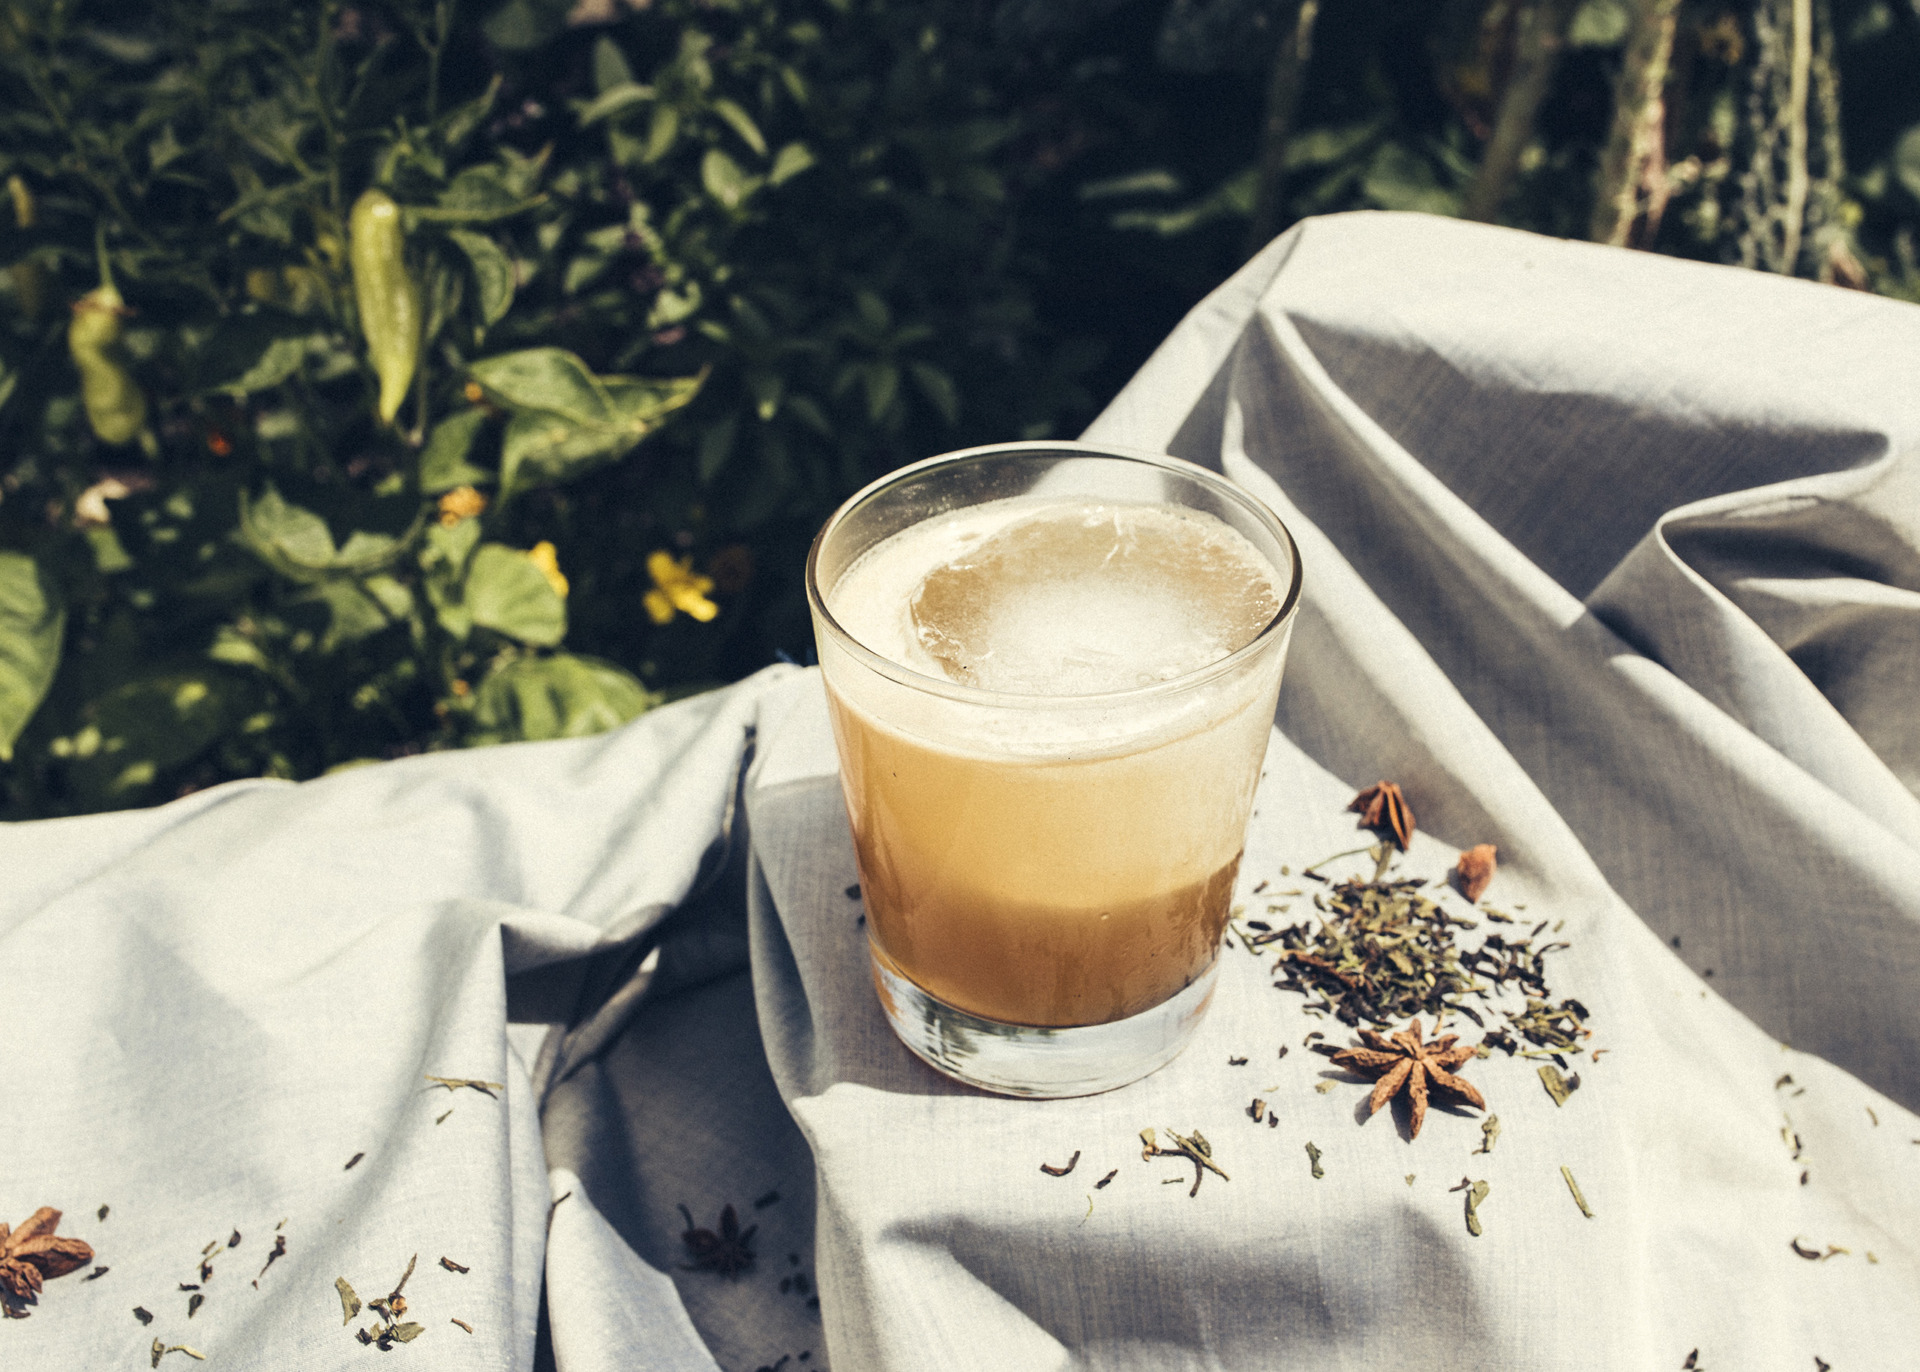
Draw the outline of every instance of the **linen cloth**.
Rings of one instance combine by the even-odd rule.
[[[1490,1153],[1473,1112],[1434,1109],[1417,1141],[1306,1043],[1342,1028],[1271,985],[1271,960],[1228,946],[1213,1010],[1182,1057],[1133,1087],[1073,1102],[1002,1101],[937,1076],[892,1039],[871,992],[852,857],[817,673],[778,668],[597,738],[412,759],[301,784],[238,783],[151,811],[0,829],[0,1002],[10,1009],[0,1097],[0,1219],[56,1204],[108,1272],[53,1281],[28,1320],[0,1323],[0,1368],[145,1366],[155,1335],[230,1368],[337,1367],[380,1355],[356,1342],[333,1282],[383,1295],[417,1253],[406,1293],[422,1336],[388,1355],[426,1367],[691,1368],[1586,1368],[1902,1366],[1920,1293],[1920,308],[1775,278],[1416,216],[1363,214],[1308,221],[1279,239],[1184,322],[1087,435],[1220,468],[1273,505],[1300,543],[1306,588],[1240,881],[1249,915],[1285,922],[1311,915],[1301,867],[1359,842],[1346,800],[1381,776],[1406,788],[1422,826],[1400,870],[1437,879],[1468,844],[1500,846],[1489,902],[1568,941],[1549,978],[1593,1012],[1580,1089],[1556,1107],[1525,1060],[1499,1053],[1465,1068],[1503,1124]],[[728,1203],[754,1232],[755,1267],[735,1279],[687,1269],[680,1204],[706,1229]],[[1139,1129],[1204,1129],[1230,1181],[1140,1159]],[[1465,1228],[1461,1179],[1487,1181],[1480,1237]]]

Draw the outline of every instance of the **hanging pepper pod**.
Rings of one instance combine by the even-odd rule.
[[[369,189],[354,203],[349,222],[349,253],[360,324],[380,386],[377,412],[383,423],[393,422],[416,373],[421,342],[422,308],[420,290],[406,268],[404,231],[400,206],[382,190]]]
[[[127,311],[118,289],[109,280],[74,303],[68,338],[70,355],[80,375],[83,404],[92,430],[102,442],[118,445],[140,439],[145,447],[153,442],[147,432],[147,397],[118,356],[118,345]]]

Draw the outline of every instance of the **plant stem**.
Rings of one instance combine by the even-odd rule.
[[[1242,256],[1250,258],[1275,234],[1282,216],[1286,146],[1301,96],[1320,0],[1298,0],[1279,40],[1269,81],[1257,163],[1258,170],[1252,215]]]
[[[1812,54],[1812,0],[1793,0],[1792,18],[1788,142],[1788,180],[1786,192],[1782,271],[1792,274],[1798,261],[1809,185],[1808,162],[1808,123],[1807,112]]]
[[[1463,201],[1461,217],[1491,223],[1496,217],[1524,153],[1532,140],[1536,116],[1550,86],[1574,7],[1573,0],[1535,0],[1520,15],[1515,69],[1503,94],[1494,130]]]

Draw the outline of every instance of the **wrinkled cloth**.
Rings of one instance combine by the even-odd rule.
[[[329,1367],[364,1357],[334,1280],[382,1296],[417,1252],[406,1295],[422,1335],[393,1354],[425,1367],[978,1369],[1577,1368],[1900,1366],[1920,1299],[1920,345],[1920,308],[1827,287],[1419,216],[1363,214],[1299,224],[1194,311],[1086,435],[1218,468],[1270,503],[1299,542],[1306,587],[1235,899],[1275,925],[1313,917],[1306,865],[1365,842],[1345,804],[1381,777],[1404,787],[1421,826],[1398,870],[1438,881],[1464,847],[1499,846],[1488,902],[1560,942],[1548,979],[1591,1011],[1579,1089],[1557,1106],[1526,1059],[1497,1052],[1464,1068],[1502,1124],[1488,1153],[1477,1112],[1435,1106],[1418,1138],[1308,1044],[1347,1039],[1230,936],[1213,1008],[1183,1056],[1139,1084],[1080,1101],[1006,1101],[952,1083],[914,1060],[885,1027],[868,974],[855,871],[818,673],[779,668],[592,738],[404,760],[303,784],[237,783],[152,811],[0,828],[0,1002],[10,1010],[0,1097],[0,1220],[52,1203],[108,1272],[52,1280],[28,1320],[0,1324],[0,1367],[135,1366],[157,1334],[233,1367]],[[738,1277],[697,1269],[687,1226],[717,1231],[730,1204],[757,1257]],[[1205,1130],[1228,1181],[1140,1155],[1144,1127]],[[1479,1237],[1466,1229],[1461,1181],[1487,1183]]]

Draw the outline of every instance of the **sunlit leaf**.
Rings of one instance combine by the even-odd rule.
[[[474,407],[456,412],[435,426],[421,454],[419,468],[419,488],[424,495],[435,495],[461,486],[491,484],[493,473],[474,465],[468,460],[476,438],[487,417],[485,410]]]
[[[566,606],[542,570],[525,554],[500,544],[484,543],[475,551],[465,580],[464,603],[472,622],[532,645],[549,646],[559,643],[566,633]]]
[[[14,744],[46,693],[59,663],[66,614],[52,586],[33,559],[19,553],[0,551],[0,761],[10,761]]]
[[[541,658],[522,658],[493,671],[480,685],[475,696],[473,716],[482,743],[587,736],[618,726],[657,705],[661,699],[629,674],[611,664],[572,654],[556,654]]]
[[[745,110],[734,101],[723,97],[713,101],[711,108],[730,126],[755,154],[764,157],[768,150],[765,139],[758,127]]]
[[[448,237],[460,247],[472,268],[479,294],[482,316],[488,327],[500,321],[511,307],[515,285],[514,267],[506,254],[490,237],[467,230],[449,230]]]

